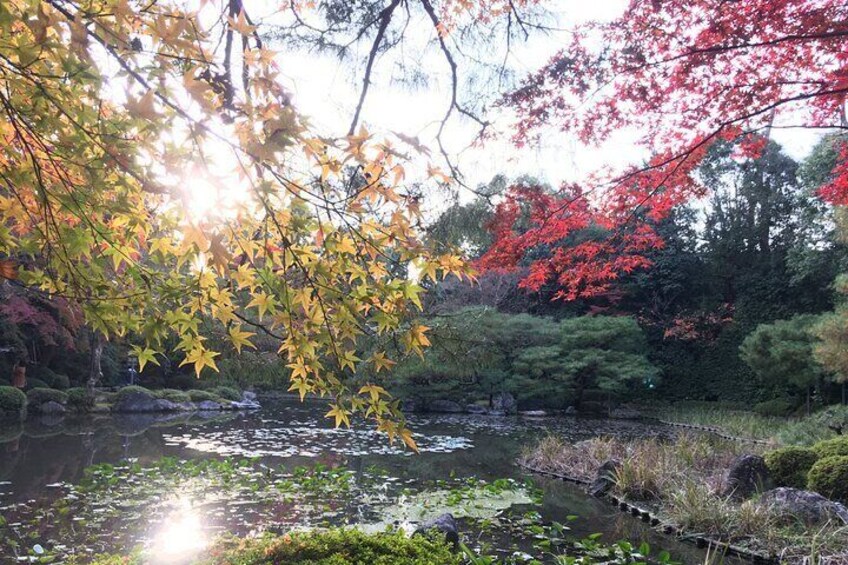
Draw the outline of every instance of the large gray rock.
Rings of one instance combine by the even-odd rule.
[[[170,400],[157,398],[150,394],[140,391],[132,391],[122,394],[119,400],[112,408],[112,412],[127,413],[157,413],[174,412],[194,410],[195,408],[193,403],[177,403]]]
[[[449,513],[445,513],[433,519],[424,522],[416,529],[413,535],[425,535],[435,530],[443,534],[446,541],[452,545],[455,550],[459,547],[459,533],[457,523],[453,515]]]
[[[496,413],[513,414],[517,412],[517,403],[515,398],[511,393],[503,392],[493,396],[491,402],[491,411]]]
[[[573,416],[577,415],[577,410],[575,406],[569,406],[565,409],[564,414],[569,416]]]
[[[143,391],[130,391],[121,394],[118,401],[112,407],[113,412],[129,413],[142,412],[157,412],[161,411],[160,405],[155,397]]]
[[[47,401],[38,406],[38,410],[41,414],[60,415],[65,414],[67,410],[63,405],[57,402],[53,401]]]
[[[174,402],[166,399],[156,399],[155,404],[158,412],[166,412],[179,411],[182,409],[180,404]]]
[[[597,469],[595,478],[589,488],[589,493],[595,497],[602,497],[609,493],[616,484],[616,474],[621,465],[619,461],[613,459],[605,462]]]
[[[488,409],[486,407],[476,404],[467,404],[465,411],[470,414],[484,414],[488,413]]]
[[[848,508],[843,504],[830,500],[815,492],[786,487],[780,487],[763,493],[759,499],[758,504],[768,506],[780,516],[791,521],[800,519],[809,524],[815,524],[837,519],[848,525]]]
[[[206,400],[199,402],[195,403],[197,410],[204,411],[219,411],[223,409],[222,405],[214,401]]]
[[[460,413],[464,411],[463,407],[457,402],[449,400],[435,400],[428,403],[427,406],[428,411],[432,412],[449,413]]]
[[[229,408],[235,410],[252,410],[261,408],[260,404],[254,400],[245,400],[239,401],[233,401],[229,403]]]
[[[257,402],[257,396],[255,392],[249,391],[243,391],[242,394],[242,402]]]
[[[735,458],[727,472],[724,489],[722,495],[738,500],[743,500],[749,498],[758,492],[762,492],[771,488],[772,483],[768,469],[763,458],[757,455],[743,454]]]

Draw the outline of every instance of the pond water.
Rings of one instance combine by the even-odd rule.
[[[415,522],[449,511],[468,520],[462,522],[469,543],[506,555],[524,550],[528,544],[513,526],[528,512],[538,512],[542,521],[568,522],[576,537],[599,532],[609,541],[625,538],[667,550],[683,563],[703,563],[703,552],[661,534],[605,503],[588,497],[581,488],[556,480],[528,476],[513,463],[519,452],[542,435],[552,432],[575,442],[603,434],[629,437],[670,436],[673,432],[663,426],[630,421],[457,415],[414,415],[409,419],[421,452],[416,455],[364,426],[334,430],[323,416],[324,404],[281,400],[256,412],[227,414],[90,416],[83,418],[31,419],[21,425],[6,424],[0,435],[0,562],[16,562],[33,555],[55,553],[60,559],[71,552],[126,551],[141,544],[161,563],[176,563],[196,555],[212,537],[226,531],[242,535],[264,530],[285,531],[293,527],[343,524],[382,530],[388,524],[414,527]]]

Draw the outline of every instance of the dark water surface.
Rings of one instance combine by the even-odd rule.
[[[0,432],[0,515],[21,531],[34,531],[25,543],[50,548],[87,544],[90,551],[123,551],[137,544],[161,548],[159,563],[179,562],[175,549],[188,551],[202,547],[204,540],[224,531],[246,534],[259,530],[318,524],[367,524],[380,529],[387,523],[403,523],[440,512],[440,493],[470,476],[489,481],[504,478],[523,480],[530,477],[513,463],[517,455],[538,438],[552,432],[575,442],[604,434],[627,437],[670,436],[669,428],[640,422],[565,418],[497,417],[462,415],[415,415],[410,422],[421,451],[417,456],[361,425],[351,429],[332,429],[324,417],[324,404],[280,401],[259,411],[247,413],[161,416],[133,415],[54,419],[30,419],[21,426],[7,424]],[[531,477],[543,494],[541,506],[531,506],[526,498],[516,497],[514,510],[536,509],[544,519],[565,522],[569,515],[580,516],[570,526],[577,537],[601,531],[608,542],[619,539],[646,540],[655,548],[666,549],[684,563],[703,563],[703,553],[691,546],[661,535],[606,503],[588,497],[579,487],[554,480]],[[266,475],[245,475],[249,479],[243,486],[225,491],[202,481],[173,484],[145,480],[144,469],[165,457],[181,460],[257,458]],[[300,466],[312,467],[317,463],[329,468],[344,466],[350,471],[352,491],[342,495],[324,490],[285,500],[254,483],[274,483],[270,473],[287,473]],[[64,498],[78,504],[81,495],[72,487],[84,480],[84,468],[106,462],[126,469],[129,462],[141,471],[117,479],[88,503],[85,519],[68,510],[45,510],[50,503]],[[502,547],[522,544],[505,533],[496,543]],[[0,562],[18,561],[7,546]],[[509,506],[509,498],[496,500],[494,505]],[[63,520],[72,525],[58,529]],[[428,512],[419,512],[422,501]]]

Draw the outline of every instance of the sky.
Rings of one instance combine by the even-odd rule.
[[[499,173],[514,177],[527,174],[555,186],[564,181],[579,181],[602,166],[617,168],[643,160],[647,155],[638,145],[639,131],[621,130],[600,147],[587,147],[565,132],[553,132],[534,147],[518,149],[508,139],[510,116],[495,112],[486,116],[493,119],[495,138],[486,142],[482,147],[467,147],[478,131],[476,124],[468,119],[451,118],[444,138],[448,151],[457,162],[467,184],[473,186],[486,182]],[[377,137],[391,131],[418,138],[433,151],[433,161],[444,168],[438,157],[435,135],[450,98],[449,67],[437,51],[415,62],[429,79],[425,87],[413,88],[394,82],[394,66],[398,61],[377,58],[372,85],[364,106],[362,123]],[[344,135],[354,113],[364,67],[340,61],[333,56],[293,52],[287,49],[281,51],[277,59],[282,71],[284,82],[292,93],[295,106],[310,119],[320,132],[330,135]],[[564,45],[572,28],[587,21],[613,19],[624,11],[628,0],[561,0],[550,4],[553,8],[551,16],[560,31],[534,35],[527,43],[515,45],[507,66],[518,78],[537,70]],[[793,158],[804,158],[820,135],[807,130],[775,130],[773,136]],[[413,49],[433,40],[435,36],[427,21],[413,21],[410,44]],[[273,24],[276,16],[268,15],[263,21]],[[466,191],[462,200],[472,199],[473,194]]]

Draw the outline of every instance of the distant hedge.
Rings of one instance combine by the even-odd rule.
[[[27,400],[29,405],[36,406],[49,402],[56,402],[65,405],[68,401],[68,395],[62,391],[50,388],[36,388],[29,390],[26,394]]]
[[[14,387],[8,386],[0,386],[0,418],[9,418],[22,419],[25,413],[27,402],[27,397],[22,391]]]

